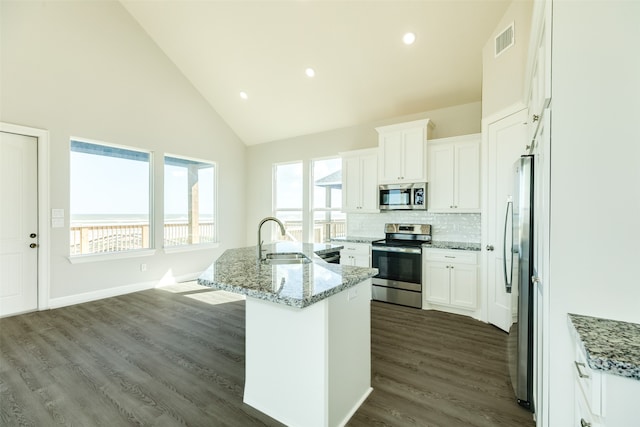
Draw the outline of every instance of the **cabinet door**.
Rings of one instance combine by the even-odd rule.
[[[551,99],[551,5],[551,1],[535,2],[532,20],[532,28],[528,62],[531,64],[528,71],[529,81],[529,95],[527,104],[528,106],[529,140],[531,140],[535,137]]]
[[[402,162],[403,158],[402,147],[402,131],[395,131],[382,134],[381,133],[379,143],[380,149],[379,153],[380,159],[379,166],[379,179],[380,183],[395,183],[401,181],[402,173]]]
[[[360,205],[361,182],[360,177],[361,173],[360,168],[360,157],[345,157],[343,160],[342,172],[343,176],[343,201],[342,212],[357,212]]]
[[[402,181],[407,182],[426,182],[427,178],[425,168],[425,131],[421,126],[420,128],[410,129],[403,131],[402,139],[403,139],[402,153],[403,159]]]
[[[452,145],[447,144],[435,145],[429,148],[429,181],[428,192],[429,202],[427,207],[429,211],[440,211],[444,210],[449,211],[453,208],[454,179],[454,149]]]
[[[480,211],[480,146],[478,142],[471,142],[467,143],[460,143],[455,145],[455,165],[454,169],[455,173],[454,181],[455,185],[454,192],[454,200],[453,204],[457,212],[468,211]]]
[[[441,304],[449,304],[450,300],[450,271],[449,264],[437,262],[427,262],[424,264],[425,268],[425,300],[430,303]]]
[[[360,172],[361,181],[360,186],[361,196],[361,212],[379,212],[378,199],[378,181],[377,177],[378,161],[377,155],[370,155],[366,156],[363,156],[360,161]]]
[[[453,305],[470,309],[475,309],[477,305],[477,267],[474,265],[456,264],[452,264],[450,270],[451,284],[450,303]]]

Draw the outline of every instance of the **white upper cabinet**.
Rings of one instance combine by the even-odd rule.
[[[428,156],[429,161],[428,172],[428,210],[432,212],[444,212],[475,213],[481,211],[480,194],[480,148],[481,134],[473,134],[459,137],[444,138],[430,141],[428,147]]]
[[[347,212],[368,213],[379,212],[377,196],[378,187],[377,180],[378,156],[377,148],[341,153],[343,161],[342,170],[342,190],[343,198],[342,211]]]
[[[375,128],[379,135],[379,172],[378,176],[380,184],[427,182],[427,167],[426,144],[431,130],[435,125],[428,119],[420,120]]]
[[[527,84],[525,96],[527,100],[529,131],[529,139],[533,141],[545,112],[551,100],[551,1],[534,1],[531,36],[527,62]]]

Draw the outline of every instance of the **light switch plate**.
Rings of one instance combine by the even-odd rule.
[[[64,218],[52,218],[51,224],[52,228],[63,228],[64,226]]]
[[[54,218],[64,218],[65,214],[64,209],[52,209],[51,213],[51,217]]]

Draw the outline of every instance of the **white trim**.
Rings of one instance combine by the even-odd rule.
[[[95,262],[108,261],[118,259],[123,259],[143,257],[151,256],[155,255],[156,251],[155,249],[144,249],[140,250],[126,251],[121,252],[94,254],[79,255],[69,256],[68,259],[71,264],[77,264]]]
[[[358,401],[354,404],[345,417],[338,425],[340,427],[344,427],[360,407],[365,401],[374,389],[371,387],[369,387]]]
[[[38,291],[38,310],[43,310],[49,308],[50,303],[49,299],[50,287],[50,230],[49,217],[50,207],[50,193],[49,180],[50,160],[49,156],[50,150],[50,146],[49,131],[47,130],[0,122],[0,131],[28,136],[37,138],[38,142],[37,146],[38,200]]]
[[[126,294],[141,291],[155,288],[158,282],[152,281],[148,282],[145,282],[100,290],[51,299],[50,304],[51,309],[88,302],[97,300]]]
[[[477,141],[481,139],[481,133],[475,133],[473,134],[469,134],[450,137],[441,138],[435,139],[430,139],[428,142],[429,145],[456,142],[468,142]]]
[[[49,308],[53,309],[108,298],[151,289],[159,288],[187,281],[195,280],[202,274],[198,272],[196,273],[191,273],[175,277],[174,276],[164,277],[159,280],[137,283],[111,288],[77,294],[64,297],[54,298],[49,301]]]
[[[181,245],[166,247],[163,248],[164,253],[168,254],[177,253],[197,251],[204,250],[214,249],[219,247],[219,243],[215,242],[215,243],[192,244],[190,245]]]

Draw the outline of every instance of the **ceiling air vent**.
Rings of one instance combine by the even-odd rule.
[[[506,50],[514,44],[514,23],[512,23],[495,38],[495,57],[497,57]]]

